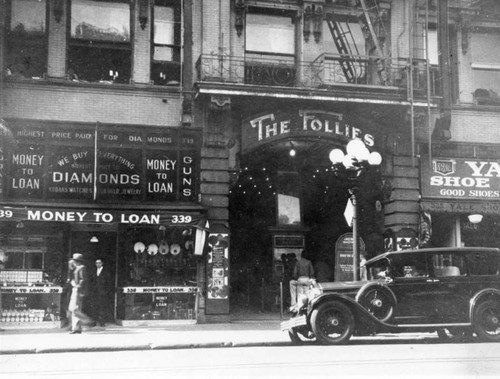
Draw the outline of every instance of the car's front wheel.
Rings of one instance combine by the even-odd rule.
[[[496,342],[500,341],[500,302],[491,300],[485,301],[478,305],[474,313],[474,329],[478,337],[482,340]]]
[[[355,322],[353,314],[349,307],[338,301],[330,301],[320,305],[317,309],[313,310],[311,317],[311,325],[318,342],[329,345],[344,344],[348,342],[354,330]]]

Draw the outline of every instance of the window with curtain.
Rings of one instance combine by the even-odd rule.
[[[498,48],[500,41],[500,33],[484,33],[472,33],[470,43],[472,61],[471,65],[472,71],[472,79],[475,101],[481,105],[500,105],[500,52]]]
[[[72,79],[77,79],[81,81],[119,83],[129,83],[131,74],[131,40],[130,1],[109,1],[71,0],[70,37],[68,51],[68,71]]]
[[[157,85],[179,85],[181,78],[181,38],[182,12],[180,0],[155,0],[153,12],[152,49],[151,81]]]
[[[28,78],[40,78],[46,73],[47,59],[47,4],[46,0],[12,0],[9,4],[10,8],[8,14],[8,28],[6,38],[6,58],[5,65],[8,76]]]

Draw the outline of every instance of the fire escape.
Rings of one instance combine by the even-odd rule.
[[[385,41],[385,32],[383,14],[376,0],[358,0],[362,10],[359,15],[359,20],[364,30],[369,34],[368,43],[371,47],[369,50],[370,59],[374,62],[378,77],[378,83],[382,85],[389,85],[386,61],[390,53],[384,54],[383,45],[383,41]],[[327,15],[326,21],[339,54],[339,64],[348,83],[358,83],[360,74],[360,62],[364,59],[360,55],[357,47],[355,43],[349,23],[342,23],[337,20],[331,15]]]

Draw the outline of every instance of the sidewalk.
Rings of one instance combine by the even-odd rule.
[[[279,315],[271,317],[266,316],[249,318],[238,318],[229,323],[209,324],[182,324],[163,326],[145,326],[129,327],[109,324],[104,327],[84,327],[83,334],[69,334],[67,329],[7,329],[0,331],[0,355],[7,354],[21,354],[104,351],[181,349],[196,348],[264,346],[290,346],[291,342],[287,333],[280,330]],[[366,337],[352,337],[353,343],[394,343],[398,341],[419,342],[432,342],[437,339],[436,333],[406,333],[404,334],[384,334]]]
[[[289,345],[290,341],[287,333],[281,332],[278,321],[256,321],[254,322],[238,322],[219,324],[205,324],[177,325],[165,327],[127,327],[112,325],[102,327],[84,328],[83,334],[69,334],[66,329],[38,329],[4,330],[0,332],[0,354],[24,354],[95,351],[138,350],[183,349],[192,348],[251,346],[282,345]]]

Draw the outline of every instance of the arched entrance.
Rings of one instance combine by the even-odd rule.
[[[317,270],[327,280],[334,280],[335,244],[340,236],[351,231],[344,217],[344,212],[349,196],[347,178],[334,170],[328,157],[331,150],[345,145],[345,141],[333,138],[302,136],[296,136],[273,141],[241,154],[240,170],[231,187],[229,204],[232,252],[231,257],[231,308],[252,311],[279,311],[280,282],[283,286],[283,297],[286,305],[289,301],[288,283],[291,278],[295,257],[305,248]],[[366,172],[360,183],[360,195],[358,201],[360,211],[359,220],[361,235],[367,246],[367,255],[374,255],[382,251],[383,220],[376,219],[383,213],[375,211],[376,201],[381,200],[380,173],[376,170]]]

